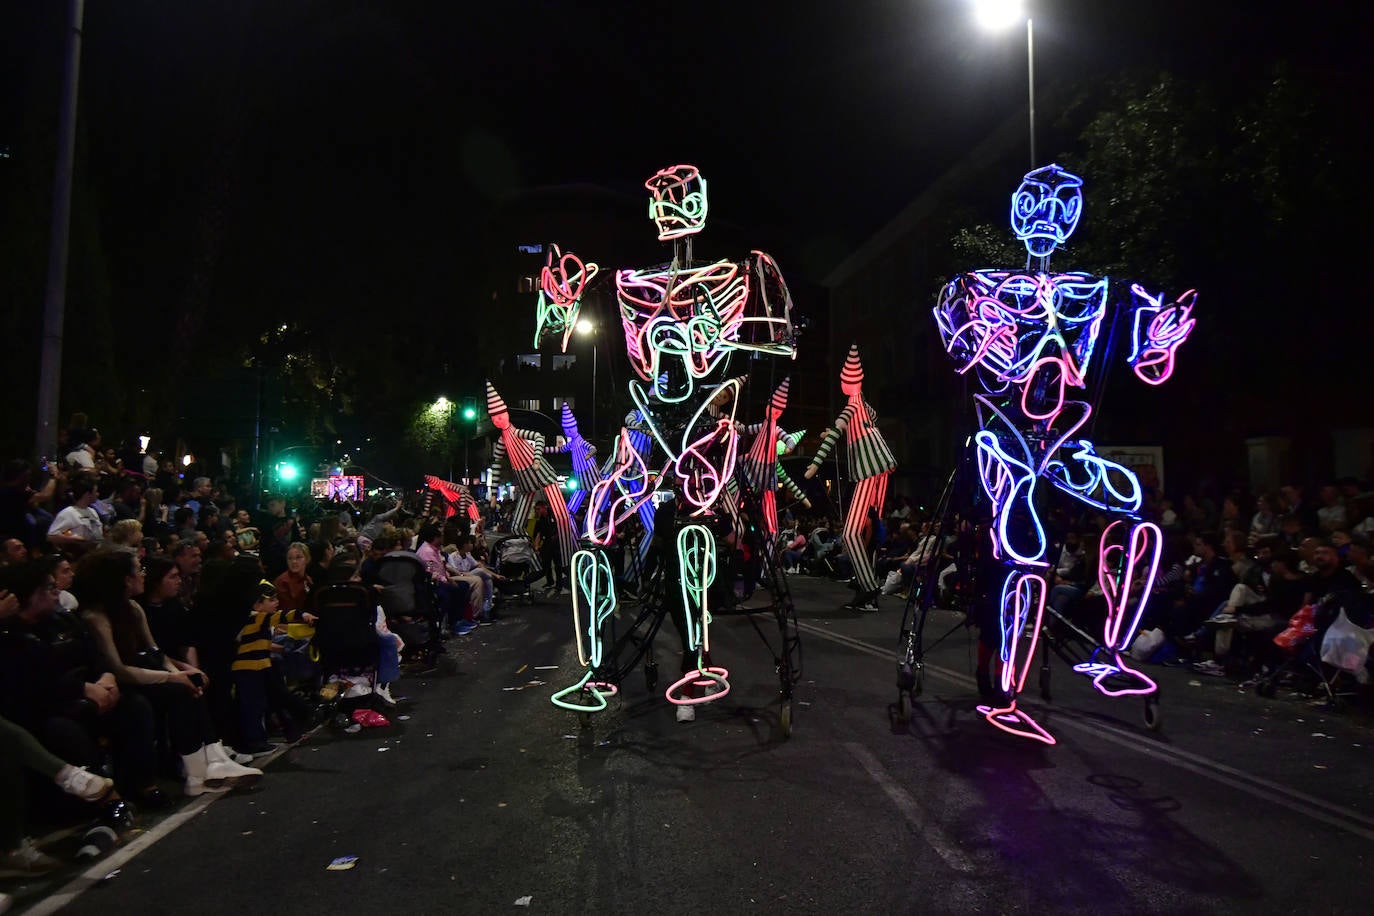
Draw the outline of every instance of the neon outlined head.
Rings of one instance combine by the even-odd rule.
[[[1028,252],[1034,257],[1046,257],[1066,241],[1076,228],[1083,210],[1082,179],[1054,163],[1027,173],[1011,199],[1010,223],[1016,238],[1024,243]]]
[[[649,206],[649,217],[657,224],[659,241],[666,241],[699,232],[704,228],[708,211],[707,188],[706,181],[697,168],[690,165],[676,165],[659,171],[644,184],[652,194]]]

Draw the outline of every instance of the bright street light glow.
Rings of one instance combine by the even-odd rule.
[[[190,454],[185,454],[182,459],[183,466],[189,467],[194,461],[194,457]]]
[[[593,333],[596,329],[595,324],[590,320],[586,318],[580,318],[576,324],[575,329],[579,334],[586,335]]]
[[[289,481],[293,480],[297,477],[298,471],[294,465],[290,464],[282,464],[278,470],[280,479],[284,481]]]
[[[974,0],[974,16],[980,27],[989,31],[1002,30],[1025,21],[1027,16],[1022,0]]]
[[[440,396],[429,409],[437,414],[445,413],[450,410],[451,404],[445,396]]]

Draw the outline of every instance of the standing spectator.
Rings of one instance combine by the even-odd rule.
[[[96,470],[96,455],[94,443],[98,442],[98,431],[82,429],[72,431],[71,438],[71,450],[65,455],[65,461],[71,468],[75,469],[92,471]]]
[[[78,554],[88,552],[99,545],[103,537],[103,524],[92,506],[98,495],[95,476],[81,473],[72,481],[70,491],[73,502],[57,514],[48,530],[48,541],[60,550],[67,550]]]
[[[272,664],[271,654],[273,629],[282,625],[301,622],[312,624],[318,619],[312,614],[301,611],[279,609],[276,586],[264,580],[259,583],[248,622],[239,633],[237,655],[232,664],[233,678],[239,706],[241,751],[252,756],[260,756],[276,750],[275,746],[267,742],[266,718],[269,713],[276,713],[282,721],[284,735],[290,744],[300,740],[302,726],[308,722],[309,711],[300,708],[302,704],[291,696],[280,671]]]
[[[559,559],[558,532],[555,520],[547,502],[539,502],[535,508],[535,522],[533,530],[533,544],[544,570],[548,585],[547,592],[551,594],[569,595],[567,582],[563,580],[564,572],[560,565]]]

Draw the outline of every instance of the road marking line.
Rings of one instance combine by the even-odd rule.
[[[917,800],[889,776],[878,759],[862,744],[850,742],[845,744],[846,748],[889,798],[915,830],[952,869],[962,872],[971,872],[975,870],[974,864],[944,832],[925,811]]]
[[[1363,838],[1374,840],[1374,818],[1278,783],[1229,766],[1202,755],[1146,739],[1108,724],[1082,721],[1073,710],[1049,706],[1058,718],[1056,723],[1165,762],[1267,801],[1276,803],[1296,813],[1333,825]],[[895,653],[861,640],[806,623],[798,623],[799,628],[811,634],[895,663]],[[925,662],[923,670],[933,676],[961,686],[975,686],[974,678],[956,671]]]
[[[225,793],[208,793],[191,802],[184,808],[169,816],[122,848],[97,861],[54,893],[45,897],[24,911],[26,916],[50,916],[69,904],[84,892],[98,884],[113,871],[122,867],[144,850],[168,835],[205,810],[211,804]]]

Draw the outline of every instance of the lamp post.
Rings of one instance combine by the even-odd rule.
[[[999,31],[1015,24],[1024,18],[1026,29],[1028,73],[1028,102],[1031,169],[1037,168],[1035,128],[1033,22],[1025,10],[1023,0],[974,0],[974,13],[979,25],[988,31]]]
[[[576,325],[577,332],[585,337],[590,337],[592,342],[592,378],[590,430],[591,434],[591,440],[594,441],[597,433],[596,415],[597,401],[597,342],[596,337],[597,327],[595,323],[586,318],[581,318]]]
[[[453,453],[448,438],[453,429],[453,418],[454,404],[445,396],[441,395],[428,409],[437,416],[443,415],[445,424],[445,433],[444,440],[449,456],[449,480],[453,479]]]

